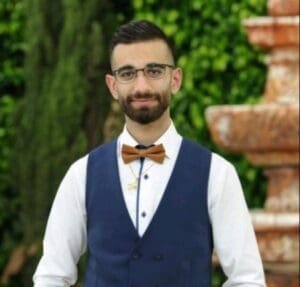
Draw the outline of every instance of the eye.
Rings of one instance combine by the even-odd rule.
[[[124,80],[131,79],[135,76],[135,70],[133,69],[124,69],[126,70],[121,70],[118,72],[118,76],[122,79]]]
[[[158,66],[154,67],[147,67],[145,70],[146,74],[150,77],[154,78],[158,78],[163,75],[164,69],[161,67]]]

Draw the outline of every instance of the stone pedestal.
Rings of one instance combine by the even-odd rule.
[[[245,154],[246,158],[253,164],[265,167],[265,174],[268,178],[267,197],[263,210],[251,210],[254,226],[266,273],[268,287],[293,287],[299,285],[299,0],[269,0],[268,7],[270,16],[244,20],[250,42],[268,51],[267,64],[269,68],[263,97],[260,105],[250,106],[216,106],[206,109],[206,117],[213,140],[221,147],[228,151]]]

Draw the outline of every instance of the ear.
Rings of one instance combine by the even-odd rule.
[[[182,72],[181,68],[177,68],[172,71],[171,88],[172,93],[174,94],[180,89],[182,81]]]
[[[108,88],[109,89],[112,96],[115,100],[118,100],[118,94],[116,88],[116,81],[114,76],[110,74],[106,74],[105,79],[106,84]]]

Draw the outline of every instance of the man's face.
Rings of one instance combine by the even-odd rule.
[[[119,44],[114,48],[112,56],[112,71],[118,71],[115,75],[106,75],[106,82],[111,92],[113,97],[119,101],[122,109],[126,117],[141,124],[147,124],[157,120],[166,112],[168,112],[172,93],[175,93],[180,88],[181,80],[181,69],[169,67],[174,65],[171,53],[165,43],[161,40],[148,41],[130,44]],[[146,71],[140,70],[136,72],[135,69],[143,69],[147,67]],[[171,66],[162,66],[166,64]],[[161,73],[161,76],[156,76]]]

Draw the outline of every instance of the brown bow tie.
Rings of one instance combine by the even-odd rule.
[[[140,149],[124,144],[123,143],[122,150],[122,157],[125,164],[129,163],[137,159],[147,157],[156,162],[161,164],[164,160],[165,156],[165,150],[162,144],[152,146],[148,148],[144,149]]]

